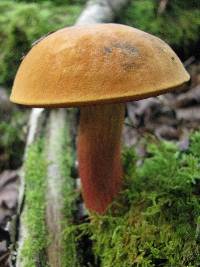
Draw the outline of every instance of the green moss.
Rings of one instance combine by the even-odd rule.
[[[133,149],[126,149],[124,153],[124,165],[127,169],[126,176],[125,188],[118,201],[112,205],[117,206],[117,211],[112,216],[110,212],[103,216],[93,215],[90,223],[86,223],[78,225],[74,225],[67,229],[66,236],[71,232],[75,232],[78,240],[84,235],[89,235],[90,239],[93,243],[93,251],[96,258],[100,263],[98,266],[105,267],[115,266],[116,267],[147,267],[151,266],[162,267],[193,267],[200,266],[200,197],[199,199],[200,170],[199,166],[200,162],[199,152],[200,142],[200,135],[198,131],[192,135],[190,141],[190,145],[187,151],[183,152],[179,151],[178,147],[173,143],[154,140],[146,140],[148,151],[148,157],[141,159],[144,162],[139,166],[137,166],[138,159]]]
[[[199,36],[200,26],[200,4],[199,0],[192,0],[194,1],[186,0],[185,1],[179,0],[175,0],[169,1],[166,9],[164,13],[160,15],[157,14],[159,1],[151,0],[132,0],[130,4],[120,16],[120,22],[143,30],[151,33],[160,37],[179,50],[183,51],[187,54],[191,53],[191,48],[196,46],[197,42],[200,40]]]
[[[60,28],[71,25],[73,24],[80,13],[83,6],[79,4],[65,5],[60,5],[56,6],[53,2],[29,3],[30,4],[22,2],[17,3],[13,0],[2,0],[0,3],[0,84],[10,85],[12,83],[14,76],[22,58],[28,51],[31,47],[31,44],[42,36],[50,32],[55,31]]]
[[[43,141],[39,140],[29,147],[25,167],[26,199],[25,197],[26,204],[23,219],[26,225],[27,229],[27,234],[20,256],[24,264],[22,265],[25,267],[35,267],[37,266],[46,267],[47,265],[45,257],[45,250],[47,246],[48,238],[45,223],[45,185],[46,169],[47,165],[45,159],[43,151]]]

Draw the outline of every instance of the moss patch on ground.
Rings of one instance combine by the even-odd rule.
[[[160,1],[150,0],[131,0],[129,6],[120,14],[119,18],[119,22],[135,27],[153,34],[161,38],[178,50],[181,54],[185,54],[185,56],[194,55],[194,49],[197,45],[200,40],[199,36],[200,28],[200,0],[184,0],[186,1],[178,0],[169,0],[165,10],[162,14],[158,15],[158,8]]]
[[[126,171],[125,184],[125,188],[119,199],[114,205],[116,209],[114,214],[108,213],[103,216],[92,215],[90,224],[86,222],[78,225],[73,225],[67,228],[65,233],[66,237],[72,232],[75,232],[78,241],[84,236],[88,236],[92,242],[93,253],[96,258],[96,265],[88,263],[86,266],[116,267],[147,267],[152,266],[159,267],[163,266],[168,267],[174,266],[179,267],[195,267],[200,266],[200,192],[199,188],[200,182],[200,132],[195,132],[190,139],[190,144],[187,150],[181,151],[174,143],[147,139],[145,141],[147,148],[148,154],[146,158],[138,158],[135,153],[133,148],[124,150],[124,166]]]
[[[32,43],[44,35],[63,27],[72,25],[82,10],[83,4],[78,2],[64,3],[61,5],[56,5],[56,3],[48,1],[38,1],[38,3],[27,3],[22,1],[18,3],[13,0],[1,0],[0,3],[0,83],[9,86],[11,85],[17,69],[23,57],[31,47]]]

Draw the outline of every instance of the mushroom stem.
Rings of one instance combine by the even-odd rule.
[[[80,121],[78,141],[79,174],[81,179],[83,197],[87,208],[92,211],[103,214],[120,190],[122,186],[122,177],[123,173],[121,159],[121,137],[124,118],[125,108],[125,104],[105,104],[101,105],[97,105],[86,107],[82,107],[80,111]]]

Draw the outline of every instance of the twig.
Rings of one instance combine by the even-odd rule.
[[[185,60],[183,64],[184,64],[185,68],[189,67],[196,59],[194,56],[189,57],[187,60]]]
[[[158,8],[158,13],[157,11],[158,15],[164,14],[163,13],[165,12],[167,5],[169,1],[170,0],[160,0],[160,2]]]

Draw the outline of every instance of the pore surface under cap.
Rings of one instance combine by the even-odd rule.
[[[68,27],[51,34],[34,46],[26,56],[20,66],[15,79],[11,96],[11,101],[16,103],[38,107],[53,106],[79,106],[83,105],[113,102],[121,102],[131,100],[141,99],[148,96],[156,95],[170,89],[178,86],[189,80],[189,76],[179,59],[170,47],[164,42],[158,38],[149,34],[131,27],[117,24],[95,24],[80,26]]]

